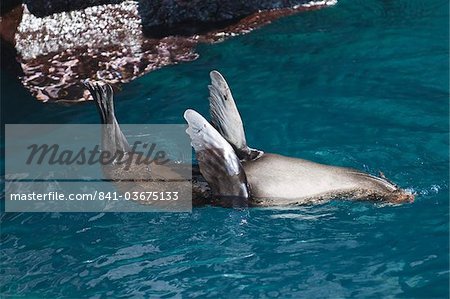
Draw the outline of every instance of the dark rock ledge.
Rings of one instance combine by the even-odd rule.
[[[17,52],[17,60],[20,64],[23,74],[18,73],[23,84],[38,100],[46,102],[77,102],[89,100],[90,96],[81,85],[82,80],[87,79],[108,81],[116,90],[123,84],[156,69],[169,65],[196,59],[195,47],[199,42],[206,43],[218,42],[228,37],[249,32],[280,17],[307,10],[315,9],[334,4],[334,1],[303,3],[306,1],[233,1],[241,5],[236,8],[225,5],[217,6],[217,3],[227,3],[231,1],[184,1],[180,0],[164,1],[141,1],[138,9],[138,3],[134,1],[112,1],[121,3],[98,5],[68,12],[60,12],[37,18],[24,6],[7,12],[1,17],[2,49],[4,44],[11,45]],[[160,3],[159,9],[154,5],[147,8],[143,3]],[[255,5],[267,9],[263,11],[255,11]],[[41,10],[38,15],[45,15],[46,10]],[[106,2],[109,0],[91,0],[95,2]],[[2,69],[6,65],[3,58]],[[43,2],[57,0],[39,0]],[[204,12],[209,10],[209,15]]]

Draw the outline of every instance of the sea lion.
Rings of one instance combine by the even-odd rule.
[[[378,177],[353,169],[325,165],[305,160],[267,153],[247,146],[243,124],[230,90],[225,80],[219,72],[213,70],[210,74],[211,80],[209,101],[212,124],[192,109],[185,110],[184,117],[189,125],[187,130],[195,150],[198,164],[192,166],[192,179],[187,179],[177,173],[183,168],[178,165],[176,170],[169,165],[152,165],[146,166],[134,164],[127,170],[120,163],[104,166],[105,177],[114,181],[121,192],[130,191],[130,180],[126,179],[126,185],[122,181],[124,177],[134,177],[135,184],[131,185],[132,191],[143,191],[164,188],[167,181],[174,181],[178,184],[192,184],[192,206],[214,205],[228,207],[252,207],[285,206],[319,203],[333,199],[370,200],[397,204],[413,201],[414,196],[382,177]],[[132,150],[118,123],[114,113],[113,94],[112,88],[108,84],[85,83],[93,97],[97,107],[103,127],[102,136],[102,148],[114,153],[119,152],[125,155],[133,155]]]
[[[187,130],[195,150],[201,173],[208,183],[214,197],[221,198],[223,205],[263,206],[280,206],[316,203],[339,198],[355,200],[368,200],[395,203],[413,202],[414,195],[398,187],[383,176],[377,177],[354,169],[325,165],[301,159],[282,156],[268,153],[248,147],[246,141],[243,124],[229,87],[222,75],[215,70],[210,73],[211,80],[209,101],[210,105],[211,123],[194,110],[189,109],[185,111],[184,116],[189,126]]]

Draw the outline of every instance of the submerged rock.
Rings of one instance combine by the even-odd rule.
[[[248,32],[279,17],[310,9],[315,9],[335,3],[327,1],[305,4],[289,8],[258,12],[243,18],[221,29],[211,29],[201,34],[182,36],[170,36],[159,38],[149,38],[144,35],[136,1],[124,1],[118,4],[106,4],[69,12],[56,13],[42,18],[36,17],[25,7],[14,39],[19,61],[23,70],[22,83],[38,100],[58,102],[77,102],[90,99],[90,95],[81,83],[84,79],[100,80],[108,82],[115,88],[153,70],[172,64],[196,59],[199,55],[193,50],[199,42],[217,42],[231,36]]]

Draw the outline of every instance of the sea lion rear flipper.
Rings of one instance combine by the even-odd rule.
[[[186,131],[190,137],[192,146],[195,150],[197,159],[200,167],[200,171],[215,195],[219,197],[223,204],[230,206],[246,206],[249,195],[247,180],[244,170],[240,162],[233,149],[230,145],[211,124],[198,113],[189,109],[185,111],[184,116],[189,126]]]
[[[114,111],[113,89],[109,84],[103,83],[99,84],[99,83],[85,81],[84,84],[87,87],[93,98],[99,113],[101,121],[104,126],[102,139],[103,145],[103,149],[115,153],[118,151],[124,152],[130,152],[131,149],[126,138],[122,132],[115,116]]]
[[[243,124],[240,115],[233,98],[229,87],[222,75],[217,71],[210,72],[211,84],[209,87],[210,95],[209,99],[210,105],[210,113],[212,118],[212,122],[214,126],[218,131],[233,147],[238,157],[242,160],[252,160],[261,156],[262,152],[258,150],[252,149],[247,146]]]

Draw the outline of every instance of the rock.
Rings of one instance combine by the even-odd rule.
[[[1,69],[2,71],[6,71],[16,77],[21,76],[23,75],[23,71],[20,64],[18,63],[16,59],[17,53],[15,49],[12,45],[1,38],[0,41],[0,51]]]
[[[19,76],[23,74],[22,69],[16,58],[17,56],[17,52],[15,46],[15,35],[17,31],[17,28],[21,21],[22,17],[23,9],[21,5],[14,7],[7,12],[2,15],[0,23],[0,49],[1,69],[9,72],[15,76]]]
[[[53,14],[43,18],[38,18],[25,9],[23,14],[22,21],[18,27],[16,37],[16,47],[18,55],[24,74],[21,78],[22,83],[38,100],[46,102],[77,102],[91,99],[81,81],[86,79],[106,81],[117,88],[121,85],[155,69],[171,64],[192,60],[197,57],[192,48],[198,42],[188,38],[169,37],[162,39],[150,39],[143,36],[137,9],[137,2],[131,1],[125,1],[119,4],[111,4],[91,7],[81,10]]]
[[[22,0],[1,0],[0,5],[0,13],[2,16],[6,14],[12,10],[13,9],[21,5],[22,4]]]
[[[221,41],[229,37],[248,32],[281,17],[302,11],[321,8],[331,3],[323,1],[318,4],[306,4],[292,8],[276,9],[259,12],[243,17],[222,29],[210,29],[202,33],[188,36],[147,37],[143,33],[137,1],[124,1],[118,4],[106,4],[68,12],[55,13],[43,18],[36,17],[25,8],[16,34],[8,35],[15,37],[15,47],[23,74],[20,78],[23,85],[40,101],[72,103],[89,100],[90,96],[82,84],[85,79],[106,81],[117,90],[121,85],[147,73],[165,66],[195,60],[198,56],[194,49],[198,43],[208,43]]]
[[[245,17],[262,10],[290,8],[307,3],[309,0],[189,0],[168,0],[164,1],[144,0],[139,0],[139,13],[142,19],[143,30],[146,35],[154,37],[161,37],[171,35],[184,35],[201,34],[214,29],[223,28]]]
[[[23,9],[21,5],[11,8],[7,13],[4,13],[0,19],[0,37],[5,41],[14,46],[15,44],[15,33],[16,35],[18,25],[20,24],[22,19]]]
[[[106,4],[117,4],[122,2],[125,0],[24,0],[24,2],[27,6],[30,12],[37,17],[41,17],[48,16],[55,13],[66,12],[83,9],[89,7]]]

